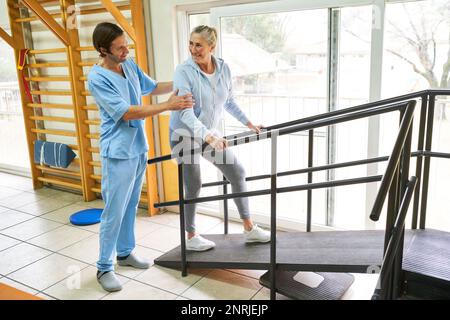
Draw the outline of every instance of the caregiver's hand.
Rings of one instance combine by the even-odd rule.
[[[168,110],[177,111],[177,110],[181,110],[187,108],[192,108],[195,102],[193,98],[192,94],[189,93],[185,95],[181,96],[177,96],[178,90],[175,90],[169,98],[167,102],[168,104]]]

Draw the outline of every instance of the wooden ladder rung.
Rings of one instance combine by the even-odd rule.
[[[79,147],[77,145],[73,145],[69,144],[67,145],[73,150],[77,150],[75,151],[79,150]]]
[[[73,106],[72,105],[62,104],[47,104],[29,103],[28,102],[27,107],[36,108],[45,108],[64,109],[68,109],[73,110]]]
[[[43,171],[53,173],[58,173],[76,177],[81,177],[81,173],[62,169],[58,169],[50,167],[38,165],[36,165],[36,168]]]
[[[97,186],[99,185],[96,186],[91,188],[91,191],[98,193],[101,193],[101,186]]]
[[[19,18],[15,19],[15,22],[18,23],[29,22],[36,21],[40,20],[39,17],[33,16],[25,18]],[[55,13],[51,13],[50,15],[55,19],[57,19],[61,18],[61,14]]]
[[[54,135],[65,136],[72,137],[76,137],[76,132],[64,130],[46,129],[42,129],[32,128],[31,131],[35,133],[40,133]]]
[[[81,15],[86,15],[100,13],[108,12],[105,8],[101,7],[96,7],[98,8],[91,8],[81,9],[80,12]],[[130,10],[131,9],[131,5],[127,5],[129,4],[125,5],[116,5],[117,9],[121,10],[122,11]]]
[[[95,175],[93,174],[89,176],[91,177],[91,178],[95,180],[101,180],[102,178],[102,176],[100,175]]]
[[[85,61],[81,62],[78,62],[77,65],[82,67],[91,66],[92,66],[98,62],[96,61]]]
[[[89,147],[88,150],[89,152],[99,154],[100,152],[99,148],[97,147]]]
[[[78,184],[57,178],[39,177],[37,177],[38,180],[43,182],[60,185],[63,186],[79,190],[82,190],[82,188],[81,184]]]
[[[90,134],[86,134],[86,137],[89,139],[100,139],[100,134],[96,133],[92,133]]]
[[[101,120],[99,119],[94,119],[90,120],[86,120],[85,121],[84,120],[85,124],[92,125],[99,125],[101,124]]]
[[[99,161],[89,161],[88,164],[94,167],[101,167],[101,162]]]
[[[68,67],[68,63],[66,62],[50,62],[46,63],[37,63],[25,65],[25,67],[32,68],[41,68],[58,67]]]
[[[79,80],[82,81],[87,81],[87,79],[88,81],[87,76],[83,76],[79,77]]]
[[[47,49],[35,50],[31,50],[27,53],[30,54],[43,54],[60,53],[66,53],[66,48],[55,48],[51,49]]]
[[[36,95],[41,95],[58,96],[71,96],[72,94],[72,92],[68,91],[44,91],[38,90],[40,91],[30,91],[31,94]]]
[[[89,105],[80,107],[84,110],[88,110],[97,111],[98,109],[97,105],[93,104],[95,105]]]
[[[85,46],[81,47],[77,47],[75,50],[80,52],[87,51],[96,51],[95,47],[93,46]],[[134,49],[135,47],[135,45],[133,44],[131,44],[127,47],[130,49]]]
[[[72,81],[69,79],[71,78],[66,76],[63,76],[59,77],[28,77],[24,78],[28,81],[37,82],[67,82]]]
[[[44,6],[44,4],[53,3],[59,3],[59,1],[57,0],[38,0],[37,2],[42,6]],[[16,5],[16,3],[14,4],[14,8],[22,8],[27,7],[24,4],[19,1]]]
[[[90,92],[88,91],[82,91],[81,94],[83,96],[91,96]]]
[[[30,116],[31,121],[32,120],[41,121],[47,121],[60,122],[71,123],[75,123],[75,119],[71,118],[61,117],[43,116]]]

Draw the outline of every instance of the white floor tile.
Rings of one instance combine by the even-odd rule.
[[[91,208],[104,208],[104,203],[102,199],[98,199],[91,201],[87,202],[83,201],[76,202],[75,204],[82,206],[87,206]]]
[[[68,278],[61,281],[45,290],[44,293],[51,295],[51,296],[61,300],[98,300],[107,295],[109,293],[103,290],[96,277],[97,268],[90,266],[73,275]],[[123,286],[129,279],[122,277],[117,275]]]
[[[260,277],[268,271],[266,270],[257,270],[239,269],[225,269],[225,270],[239,274],[259,280]]]
[[[46,199],[42,200],[25,205],[26,206],[17,207],[16,210],[27,213],[37,216],[43,215],[44,214],[66,206],[70,204],[69,202],[63,201],[58,199],[50,198],[44,198]]]
[[[238,300],[247,300],[253,297],[261,287],[259,284],[258,280],[239,275],[234,273],[222,270],[214,270],[181,295],[184,297],[195,300],[207,300],[211,299],[216,300],[223,300],[227,299]]]
[[[5,278],[0,279],[0,282],[12,287],[13,287],[19,290],[35,295],[38,293],[38,290],[36,290],[18,282],[12,280],[5,277]]]
[[[58,194],[56,194],[49,197],[52,198],[63,201],[71,203],[75,203],[83,201],[83,197],[82,195],[69,192],[64,192],[62,191]]]
[[[143,238],[151,233],[156,230],[162,227],[160,224],[158,224],[143,220],[139,219],[136,219],[135,228],[135,236],[136,240],[142,239]]]
[[[45,219],[39,218],[36,218],[26,221],[14,226],[0,231],[0,233],[11,237],[19,239],[24,241],[29,239],[40,235],[56,228],[60,227],[62,224],[52,221]]]
[[[22,192],[22,193],[1,199],[0,200],[0,205],[13,209],[21,207],[26,205],[32,203],[46,199],[46,197],[38,195],[33,193],[27,192]]]
[[[51,254],[51,252],[26,243],[22,243],[15,246],[0,252],[0,274],[6,275],[34,262],[43,258]]]
[[[53,211],[49,213],[42,215],[39,217],[59,222],[65,224],[70,223],[70,216],[75,213],[82,210],[90,209],[89,207],[85,206],[80,206],[76,204],[72,204],[72,205],[67,206]]]
[[[88,231],[92,232],[93,233],[97,233],[98,235],[100,228],[100,223],[95,223],[97,224],[87,225],[83,226],[70,224],[73,228],[74,227]]]
[[[102,299],[106,300],[173,300],[177,298],[177,296],[173,294],[167,292],[150,286],[133,280],[131,280],[123,285],[123,289],[118,292],[108,294],[107,296]]]
[[[41,196],[47,197],[51,197],[56,195],[56,196],[64,192],[61,191],[56,189],[54,189],[47,187],[42,187],[44,188],[36,189],[31,191],[27,191]]]
[[[242,223],[239,223],[231,221],[228,224],[228,233],[231,234],[239,234],[243,233],[244,229]],[[202,233],[205,234],[223,234],[224,232],[224,226],[223,222],[222,222]]]
[[[154,231],[148,235],[138,240],[137,244],[153,249],[161,251],[166,252],[180,245],[180,233],[179,229],[174,228],[165,226],[160,226],[162,227]]]
[[[170,226],[175,228],[179,228],[180,224],[180,221],[179,214],[168,212],[164,212],[166,213],[159,214],[154,216],[148,217],[149,221],[167,226]]]
[[[21,190],[13,189],[14,188],[9,188],[4,186],[0,186],[0,199],[3,199],[20,194],[24,191]]]
[[[94,234],[89,237],[75,243],[63,249],[58,252],[66,256],[91,264],[95,263],[98,259],[99,255],[99,238],[98,234]]]
[[[379,276],[379,274],[353,274],[355,280],[351,287],[347,290],[345,294],[343,295],[342,300],[370,300],[373,294],[376,287]]]
[[[0,235],[0,251],[4,250],[15,245],[20,243],[21,241],[8,237],[4,235]]]
[[[177,270],[170,269],[157,266],[153,266],[135,278],[137,280],[156,287],[160,288],[178,295],[182,293],[195,283],[200,280],[202,276],[206,275],[209,271],[203,271],[203,274],[196,274],[189,272],[187,277],[182,277],[181,272]]]
[[[9,209],[11,208],[4,207],[0,205],[0,213],[7,211],[11,210]]]
[[[41,235],[32,239],[28,240],[28,242],[36,245],[53,251],[57,251],[62,249],[73,244],[91,236],[93,236],[91,232],[65,225],[61,227],[48,232]]]
[[[77,261],[57,254],[53,254],[11,274],[8,277],[40,291],[41,291],[62,280],[80,271],[88,265]]]
[[[7,210],[9,211],[0,212],[0,230],[7,228],[25,221],[35,218],[35,216],[17,211],[13,210]]]

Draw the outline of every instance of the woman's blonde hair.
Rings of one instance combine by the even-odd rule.
[[[217,31],[214,27],[210,27],[206,25],[201,25],[194,28],[191,34],[194,33],[200,34],[208,43],[211,46],[215,46],[217,41]]]

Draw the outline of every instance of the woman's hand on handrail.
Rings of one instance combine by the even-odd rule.
[[[228,141],[225,139],[221,137],[219,137],[215,135],[210,134],[206,136],[205,141],[207,143],[216,150],[219,151],[223,150],[228,147]]]
[[[252,130],[256,133],[261,133],[261,129],[265,127],[264,126],[260,124],[261,125],[256,125],[256,126],[250,121],[247,122],[247,127]]]

